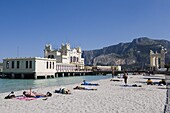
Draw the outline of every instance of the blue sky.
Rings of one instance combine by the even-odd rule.
[[[170,40],[170,0],[0,0],[0,62],[3,58],[12,57],[31,57],[38,56],[43,57],[43,51],[45,44],[50,43],[53,45],[53,48],[59,48],[61,44],[67,42],[71,44],[71,47],[75,47],[80,46],[84,50],[88,50],[99,49],[108,46],[117,44],[121,42],[131,42],[133,39],[141,37],[148,37],[154,39],[161,39]]]

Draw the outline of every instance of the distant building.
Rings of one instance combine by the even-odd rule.
[[[93,70],[107,71],[121,71],[121,66],[93,66]]]
[[[150,52],[150,70],[155,71],[159,70],[161,67],[163,69],[165,65],[165,55],[167,52],[166,48],[162,47],[161,51],[160,52],[159,54],[156,50],[155,54],[151,49]]]
[[[56,59],[52,59],[44,58],[35,57],[33,58],[9,58],[3,59],[3,74],[8,77],[11,78],[28,78],[35,79],[40,78],[55,77],[56,69]]]
[[[70,44],[62,44],[60,49],[52,49],[52,46],[49,44],[48,43],[45,47],[44,52],[44,57],[47,58],[56,59],[57,64],[56,62],[57,71],[60,72],[66,71],[66,72],[79,70],[79,71],[84,69],[84,58],[82,58],[82,51],[80,47],[75,48],[71,49]]]

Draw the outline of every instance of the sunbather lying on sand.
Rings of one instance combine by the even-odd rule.
[[[35,92],[36,91],[31,91],[31,88],[30,91],[24,91],[23,94],[24,96],[29,97],[36,97],[34,98],[43,97],[49,97],[53,95],[49,92],[46,93],[48,94],[43,94]]]
[[[154,84],[150,78],[148,78],[147,82],[146,80],[147,85],[154,85]]]
[[[4,98],[5,99],[10,99],[15,98],[14,92],[12,92],[14,91],[10,92],[11,93]]]
[[[159,81],[158,85],[166,85],[166,83],[165,79],[161,79],[163,80]]]
[[[112,79],[109,81],[121,81],[123,80],[116,79]]]
[[[71,94],[71,91],[69,89],[63,88],[58,89],[60,90],[55,90],[54,93],[69,94]]]
[[[81,86],[77,86],[74,88],[72,89],[83,90],[96,90],[98,89],[90,88],[86,88]]]
[[[142,85],[133,84],[132,87],[142,87]]]
[[[80,85],[89,85],[98,86],[100,84],[89,83],[84,80],[83,79],[83,83]]]

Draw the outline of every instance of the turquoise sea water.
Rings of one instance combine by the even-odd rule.
[[[89,81],[93,81],[103,79],[111,78],[113,76],[109,75],[104,76],[100,75],[102,76],[96,76],[92,75],[94,76],[81,76],[67,77],[63,77],[48,79],[40,79],[36,80],[28,79],[0,79],[0,93],[15,91],[22,90],[26,90],[30,88],[39,88],[51,86],[58,86],[67,85],[71,84],[80,83],[84,80]]]

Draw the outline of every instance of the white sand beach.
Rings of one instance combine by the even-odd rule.
[[[101,86],[88,86],[92,88],[97,88],[97,91],[89,91],[77,90],[73,90],[74,87],[81,84],[67,85],[67,86],[45,87],[47,88],[32,89],[35,91],[42,93],[46,93],[47,91],[52,92],[52,97],[48,97],[48,99],[44,100],[41,98],[34,100],[27,101],[23,100],[11,99],[5,99],[3,98],[9,94],[7,93],[2,93],[0,96],[0,107],[1,113],[163,113],[166,102],[166,90],[167,92],[166,86],[151,85],[149,86],[145,83],[148,78],[152,78],[153,82],[158,82],[162,78],[166,78],[162,75],[154,75],[150,76],[136,75],[129,75],[128,82],[129,85],[135,84],[143,86],[141,87],[133,87],[129,86],[125,87],[123,81],[118,82],[116,81],[110,81],[110,79],[106,79],[97,81],[93,81],[92,83],[99,83]],[[53,91],[61,87],[65,87],[71,90],[72,94],[68,95],[63,94],[53,93]],[[21,95],[24,90],[15,92],[15,95]],[[119,78],[114,78],[117,79]]]

